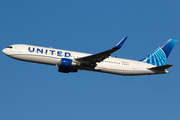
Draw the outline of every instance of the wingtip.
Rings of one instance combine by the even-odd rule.
[[[124,37],[114,48],[115,49],[120,49],[121,48],[128,37]]]

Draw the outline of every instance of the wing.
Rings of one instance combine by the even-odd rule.
[[[99,53],[84,57],[75,59],[77,61],[83,63],[90,63],[95,64],[96,62],[100,62],[107,58],[108,57],[114,52],[121,48],[123,45],[127,38],[128,37],[124,37],[116,46],[111,49],[107,50],[103,52]]]

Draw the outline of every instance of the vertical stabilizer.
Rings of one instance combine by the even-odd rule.
[[[164,65],[164,64],[166,61],[169,55],[177,41],[178,40],[172,39],[170,39],[165,43],[152,53],[142,60],[141,61],[157,66],[161,66]]]

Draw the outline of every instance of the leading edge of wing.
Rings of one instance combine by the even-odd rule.
[[[121,48],[126,40],[127,38],[128,37],[124,37],[116,46],[108,50],[104,51],[100,53],[95,54],[88,56],[80,58],[74,59],[77,61],[83,63],[93,63],[100,62],[107,58],[108,57],[114,52]]]

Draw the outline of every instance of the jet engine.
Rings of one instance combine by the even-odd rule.
[[[70,67],[76,66],[80,66],[80,63],[76,62],[73,61],[73,60],[65,58],[62,58],[60,61],[59,67],[58,71],[60,72],[67,73],[72,72],[76,72],[79,70],[77,69],[72,68]]]

